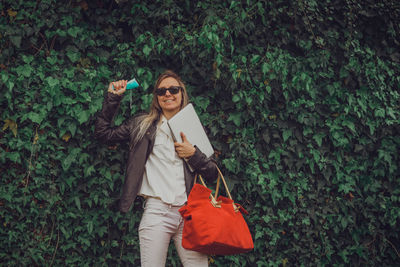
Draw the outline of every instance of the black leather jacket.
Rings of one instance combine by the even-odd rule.
[[[97,118],[95,126],[95,137],[99,140],[106,143],[124,141],[129,143],[130,147],[126,171],[125,181],[122,189],[122,193],[119,205],[120,211],[127,212],[133,203],[142,185],[144,171],[146,162],[154,146],[155,134],[157,128],[155,123],[150,127],[143,138],[132,148],[132,141],[135,134],[134,130],[136,125],[140,122],[138,115],[127,120],[120,125],[115,127],[111,127],[111,123],[120,103],[122,96],[114,94],[108,92],[103,103],[102,109]],[[198,173],[207,180],[213,180],[217,178],[218,174],[217,168],[215,162],[211,158],[207,158],[197,147],[195,153],[186,163],[184,160],[184,173],[187,196],[189,194],[193,186],[194,177],[195,173]],[[194,171],[192,173],[187,165],[188,163]]]

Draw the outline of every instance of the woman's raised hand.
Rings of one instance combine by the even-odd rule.
[[[127,82],[129,81],[125,80],[118,80],[120,81],[115,81],[110,83],[108,88],[108,92],[119,95],[122,95],[126,90]]]

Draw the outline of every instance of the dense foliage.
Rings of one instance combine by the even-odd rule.
[[[158,74],[166,68],[174,69],[186,81],[190,95],[216,149],[217,159],[232,189],[233,197],[251,213],[246,217],[255,241],[255,251],[242,255],[210,258],[211,266],[393,266],[400,263],[400,182],[399,178],[400,118],[400,52],[400,7],[397,1],[312,0],[286,1],[222,0],[176,1],[2,0],[0,4],[0,102],[2,127],[0,133],[0,261],[6,266],[93,266],[140,265],[137,228],[141,215],[141,201],[136,201],[133,213],[121,214],[115,208],[123,180],[127,151],[125,145],[105,146],[93,139],[94,122],[101,105],[108,81],[136,77],[142,87],[124,98],[114,122],[118,125],[132,114],[149,106],[151,88]],[[181,266],[172,245],[167,266]]]

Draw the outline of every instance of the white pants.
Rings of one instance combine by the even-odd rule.
[[[143,215],[139,227],[140,252],[141,258],[141,267],[161,267],[165,266],[169,244],[172,237],[180,259],[184,267],[199,267],[208,266],[208,257],[204,254],[186,249],[182,247],[182,240],[183,220],[178,210],[182,206],[172,206],[161,201],[161,200],[154,198],[148,198],[146,201]]]

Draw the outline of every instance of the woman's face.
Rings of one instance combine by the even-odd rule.
[[[165,116],[169,117],[168,119],[174,115],[179,111],[181,107],[182,97],[182,90],[179,90],[179,92],[175,94],[172,94],[168,89],[165,94],[166,95],[161,96],[157,95],[158,102]],[[180,85],[177,80],[171,77],[166,77],[168,78],[163,79],[159,85],[158,88],[169,88],[172,86],[180,86]]]

